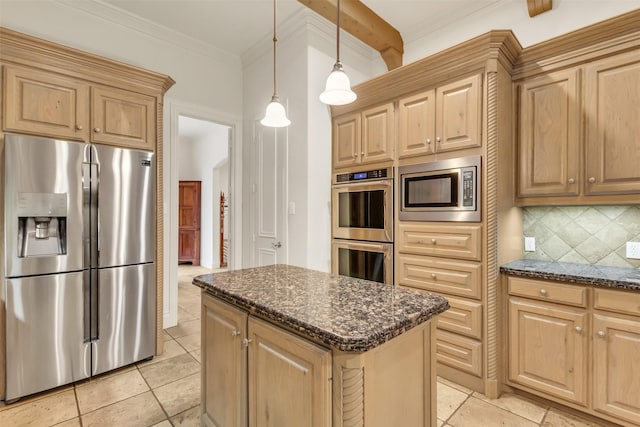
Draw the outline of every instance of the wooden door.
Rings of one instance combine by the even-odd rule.
[[[398,116],[398,155],[399,158],[428,154],[433,153],[434,149],[435,129],[435,90],[431,90],[404,99],[399,99]]]
[[[89,94],[89,87],[86,83],[55,74],[23,68],[5,67],[4,82],[4,115],[3,130],[8,131],[16,131],[61,138],[82,140],[86,139],[89,126],[88,106]]]
[[[395,145],[394,114],[394,107],[392,102],[384,105],[366,110],[362,112],[362,139],[360,157],[362,163],[369,163],[393,160]]]
[[[156,131],[155,120],[156,109],[155,98],[146,95],[120,90],[114,88],[92,87],[91,91],[92,105],[92,121],[91,142],[101,143],[151,151],[155,150]]]
[[[509,366],[508,370],[509,380],[521,384],[546,395],[560,398],[585,406],[588,375],[587,354],[588,337],[587,314],[585,310],[515,298],[509,298],[509,339],[508,354]]]
[[[208,426],[245,427],[247,422],[247,390],[246,386],[247,354],[241,340],[246,337],[247,314],[236,308],[213,298],[203,293],[202,298],[202,356],[202,378],[201,399],[202,421]]]
[[[518,157],[519,181],[518,192],[520,197],[558,195],[578,195],[580,187],[580,139],[581,113],[578,96],[579,73],[576,68],[553,73],[519,84],[519,146]]]
[[[345,167],[358,164],[360,162],[361,132],[361,114],[358,112],[334,119],[333,124],[333,168]]]
[[[456,150],[481,146],[481,116],[482,110],[481,103],[482,99],[481,92],[481,75],[475,75],[438,88],[436,95],[436,152]]]
[[[250,316],[248,324],[249,343],[249,427],[263,426],[294,427],[302,426],[313,427],[331,426],[331,351],[254,318]]]
[[[200,228],[201,206],[201,181],[179,181],[179,188],[178,227],[178,262],[190,262],[195,266],[200,265]]]
[[[640,319],[636,318],[615,317],[595,314],[593,322],[593,339],[594,389],[593,403],[594,409],[625,420],[636,425],[640,425]]]
[[[585,71],[586,157],[586,179],[585,194],[640,193],[640,51],[636,50],[587,65]]]

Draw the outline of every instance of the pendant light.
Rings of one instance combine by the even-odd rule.
[[[340,61],[340,0],[337,0],[337,20],[336,24],[337,32],[336,40],[337,48],[336,62],[332,71],[327,79],[325,91],[320,94],[320,101],[329,105],[343,105],[348,104],[356,100],[357,96],[351,89],[349,78],[343,70],[342,64]]]
[[[274,9],[273,42],[274,46],[273,51],[273,85],[274,91],[271,100],[266,109],[265,116],[260,122],[263,125],[269,127],[285,127],[290,125],[291,121],[287,118],[285,109],[278,97],[276,91],[276,45],[277,41],[276,32],[276,0],[274,0]]]

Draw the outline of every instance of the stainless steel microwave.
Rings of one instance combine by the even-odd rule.
[[[469,157],[457,158],[437,161],[414,165],[400,166],[398,170],[399,195],[399,209],[398,216],[400,221],[456,221],[477,222],[481,221],[480,185],[481,179],[481,156],[471,156]]]

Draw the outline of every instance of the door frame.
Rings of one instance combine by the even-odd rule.
[[[163,328],[177,325],[178,273],[178,249],[177,245],[178,219],[178,181],[179,115],[211,122],[229,127],[229,195],[230,200],[229,221],[230,240],[228,269],[233,269],[242,265],[242,218],[240,209],[242,201],[242,118],[202,106],[178,101],[165,97],[163,124],[165,131],[163,145],[165,162],[162,176],[164,185],[163,195],[164,199],[163,210],[164,218],[164,267],[163,272],[165,279],[163,293]]]

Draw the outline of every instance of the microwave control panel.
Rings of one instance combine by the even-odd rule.
[[[355,172],[339,174],[336,175],[336,183],[344,183],[349,182],[369,180],[376,179],[382,179],[391,178],[391,174],[388,167],[383,169],[379,169],[367,171]]]
[[[470,170],[462,170],[462,186],[463,192],[462,207],[474,207],[474,196],[475,198],[474,189],[475,188],[474,181],[474,171]]]

